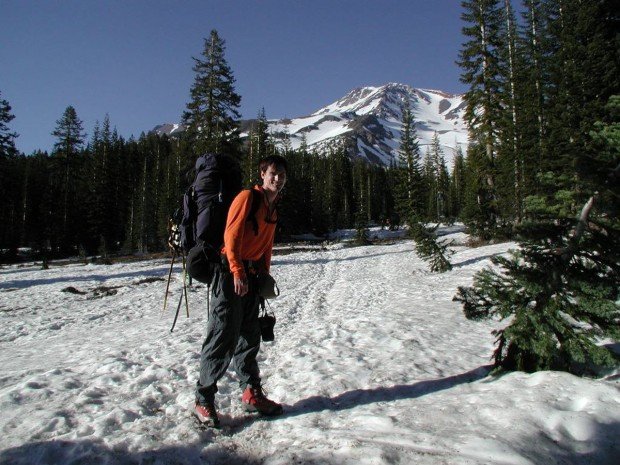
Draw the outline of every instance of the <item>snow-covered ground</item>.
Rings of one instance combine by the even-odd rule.
[[[469,285],[475,272],[488,265],[490,256],[506,251],[515,244],[498,244],[475,248],[456,245],[452,272],[432,275],[414,253],[410,240],[364,247],[348,247],[342,244],[275,255],[272,269],[283,294],[270,303],[277,316],[276,342],[264,344],[259,358],[268,395],[285,403],[285,415],[272,420],[246,415],[239,405],[240,394],[232,371],[221,382],[217,399],[225,427],[221,431],[197,430],[188,412],[198,372],[199,352],[206,323],[206,288],[194,285],[189,292],[191,318],[180,317],[174,333],[169,332],[181,285],[179,267],[175,267],[168,310],[161,314],[169,261],[163,260],[101,265],[64,265],[44,271],[34,266],[0,268],[0,464],[272,464],[620,464],[620,396],[617,372],[602,379],[586,379],[559,372],[511,373],[497,378],[487,375],[494,342],[491,331],[501,323],[466,321],[458,303],[451,301],[458,285]],[[447,236],[463,243],[463,233],[447,231]]]

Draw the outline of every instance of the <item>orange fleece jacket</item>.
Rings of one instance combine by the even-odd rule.
[[[224,234],[224,244],[222,251],[227,257],[230,269],[234,276],[240,279],[245,279],[245,272],[242,260],[262,261],[261,268],[269,273],[276,223],[267,223],[268,208],[266,198],[263,193],[263,200],[256,213],[256,219],[258,223],[258,235],[254,234],[252,221],[247,221],[252,205],[252,193],[248,190],[243,190],[235,198],[230,207],[227,218],[227,222]],[[263,192],[262,187],[256,185],[253,189]],[[278,219],[274,214],[273,221]]]

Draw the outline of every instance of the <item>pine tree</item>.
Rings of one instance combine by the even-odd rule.
[[[416,191],[415,195],[419,198],[415,207],[405,211],[408,225],[408,234],[415,242],[416,255],[429,263],[432,272],[444,272],[452,269],[449,260],[448,244],[439,242],[436,233],[438,226],[430,227],[425,224],[425,220],[432,219],[438,219],[440,205],[447,200],[449,178],[439,143],[438,135],[436,133],[433,142],[433,148],[428,148],[424,162],[423,174],[417,173]],[[445,195],[439,191],[440,170],[442,174],[442,181],[444,177],[442,167],[445,171],[445,180],[446,190]],[[427,192],[425,196],[420,187],[425,187]],[[425,209],[421,199],[426,200],[427,208]]]
[[[409,226],[408,235],[415,240],[416,255],[428,262],[432,272],[444,272],[450,270],[452,267],[449,261],[449,243],[443,243],[439,241],[436,232],[440,224],[433,226],[426,225],[426,221],[439,221],[443,214],[449,190],[448,186],[449,180],[437,134],[435,134],[432,145],[427,150],[424,162],[423,175],[423,184],[426,189],[426,206],[425,215],[414,216],[409,219]]]
[[[479,174],[486,172],[489,168],[489,161],[486,156],[484,147],[472,142],[468,148],[464,166],[464,177],[465,183],[463,201],[463,206],[461,212],[461,219],[471,233],[483,240],[489,240],[496,234],[496,223],[493,217],[487,214],[492,207],[493,200],[485,180]]]
[[[305,233],[311,231],[310,222],[310,216],[311,206],[306,196],[310,186],[310,180],[304,162],[304,156],[297,151],[293,150],[287,153],[286,157],[288,166],[287,173],[287,183],[284,190],[281,192],[282,200],[277,208],[280,213],[281,222],[279,226],[279,231],[285,235]],[[257,171],[255,165],[254,172]]]
[[[450,177],[450,208],[451,206],[450,214],[451,222],[460,217],[464,202],[465,188],[465,168],[464,157],[460,146],[458,146],[456,154],[453,159],[453,165]]]
[[[406,99],[402,107],[402,130],[401,141],[398,160],[398,167],[396,168],[397,178],[397,183],[395,187],[396,201],[396,207],[400,217],[410,219],[421,217],[424,206],[424,197],[420,164],[420,153],[417,133],[409,99]]]
[[[329,220],[329,229],[333,231],[338,229],[351,227],[353,225],[355,208],[354,199],[354,186],[353,171],[351,161],[347,155],[347,148],[345,144],[341,142],[330,147],[326,162],[327,173],[326,182],[325,196],[323,200],[323,208],[327,213]]]
[[[329,205],[326,201],[328,188],[327,183],[329,173],[328,164],[328,157],[320,155],[314,151],[308,152],[305,135],[302,135],[302,144],[300,148],[300,152],[307,155],[312,161],[310,167],[310,184],[311,188],[310,195],[310,202],[312,207],[311,214],[311,231],[318,236],[322,236],[329,232],[330,218],[330,210]]]
[[[548,1],[548,37],[545,52],[548,56],[548,94],[546,98],[546,115],[548,147],[549,154],[543,161],[543,172],[563,173],[572,177],[576,168],[579,172],[580,159],[590,156],[590,133],[595,122],[604,118],[606,101],[620,89],[620,62],[618,58],[617,35],[618,28],[617,3],[611,0],[603,0],[595,2],[584,2],[576,0]]]
[[[425,202],[425,206],[423,219],[427,221],[438,221],[437,210],[438,178],[437,168],[436,165],[431,148],[427,146],[427,150],[424,158],[422,179],[425,190],[424,200]]]
[[[435,132],[431,145],[430,158],[434,180],[434,198],[430,199],[431,205],[431,209],[434,210],[432,217],[437,221],[445,220],[450,210],[449,200],[450,182],[449,175],[445,160],[445,156],[437,133]]]
[[[51,234],[52,219],[50,217],[51,204],[57,200],[51,196],[50,169],[50,157],[45,152],[37,151],[23,159],[28,165],[28,179],[24,186],[27,207],[24,210],[24,233],[22,245],[32,247],[35,252],[42,255],[47,247],[52,241]]]
[[[315,189],[315,185],[316,181],[314,177],[316,173],[314,168],[315,164],[315,157],[309,153],[305,134],[302,134],[300,147],[295,153],[299,161],[300,175],[300,183],[295,183],[295,187],[301,191],[298,215],[297,227],[300,232],[315,231],[315,223],[314,214],[316,210],[313,204],[313,198],[316,198]],[[289,187],[293,185],[292,182]]]
[[[136,140],[130,139],[123,153],[124,168],[121,172],[123,173],[123,184],[125,188],[127,202],[124,213],[125,219],[125,229],[123,249],[127,252],[131,252],[140,250],[141,242],[141,233],[140,222],[142,207],[142,197],[140,193],[142,166],[142,160],[141,151]]]
[[[61,117],[56,123],[56,127],[52,134],[57,140],[54,146],[54,154],[62,161],[60,190],[62,197],[59,222],[60,246],[66,252],[70,252],[77,245],[75,241],[77,234],[75,230],[78,213],[76,209],[77,197],[77,178],[78,168],[76,159],[81,151],[86,136],[83,130],[83,123],[78,117],[74,107],[68,106]]]
[[[8,157],[16,154],[15,140],[18,136],[16,132],[11,132],[8,125],[15,117],[11,112],[12,108],[7,100],[3,99],[0,91],[0,159],[4,159]]]
[[[452,244],[448,242],[440,242],[436,234],[439,224],[433,227],[429,227],[418,221],[410,225],[409,234],[415,241],[416,254],[421,258],[429,263],[431,272],[437,272],[441,273],[451,270],[452,266],[449,260],[450,255],[449,246]]]
[[[392,190],[394,184],[390,182],[391,175],[390,168],[382,165],[371,165],[370,182],[369,188],[372,193],[370,197],[370,216],[373,222],[379,224],[384,228],[387,224],[387,220],[392,212],[394,203]]]
[[[275,149],[270,147],[268,129],[268,121],[263,107],[257,115],[256,123],[251,126],[248,143],[247,154],[244,160],[243,166],[244,174],[244,181],[247,187],[254,185],[257,181],[257,176],[256,169],[259,160],[266,156]]]
[[[11,132],[8,125],[15,117],[11,112],[11,107],[8,101],[2,99],[0,93],[0,195],[2,199],[0,203],[0,249],[9,249],[11,254],[16,254],[18,245],[17,222],[18,224],[18,208],[20,203],[19,186],[20,171],[16,157],[17,153],[15,145],[15,139],[18,135],[14,132]]]
[[[119,191],[120,175],[118,164],[120,157],[118,152],[122,150],[118,143],[119,138],[116,129],[112,129],[109,115],[106,114],[101,128],[97,120],[94,128],[92,138],[88,146],[86,174],[82,177],[87,180],[83,188],[86,210],[84,215],[87,221],[87,225],[80,241],[85,253],[104,255],[117,250],[116,244],[122,239],[117,233],[118,229],[117,223],[120,219],[119,207],[121,191]]]
[[[260,159],[268,155],[269,149],[269,143],[268,122],[266,116],[264,106],[259,112],[256,126],[255,137],[255,141],[256,151],[258,159]]]
[[[548,72],[549,53],[545,52],[553,41],[548,36],[548,0],[524,0],[524,6],[522,31],[519,38],[518,45],[523,64],[517,68],[518,80],[520,84],[520,92],[517,98],[517,105],[521,110],[522,117],[519,121],[519,129],[521,136],[519,152],[520,152],[522,197],[522,202],[528,194],[538,193],[540,185],[537,180],[542,173],[544,162],[548,157],[547,124],[545,101],[547,100],[549,83],[547,78]]]
[[[167,237],[167,221],[172,212],[168,209],[169,193],[164,189],[167,166],[166,158],[170,155],[167,140],[151,133],[142,135],[131,151],[134,172],[129,209],[129,216],[126,243],[135,250],[142,252],[161,250],[165,249]],[[176,192],[177,201],[181,193]]]
[[[526,68],[519,45],[515,15],[510,0],[503,0],[503,25],[501,32],[503,39],[499,48],[501,64],[500,66],[503,97],[502,101],[503,115],[499,125],[497,180],[498,212],[505,221],[521,222],[523,206],[523,168],[521,144],[522,135],[520,126],[522,118],[521,114],[523,86],[522,74],[518,70]]]
[[[484,197],[490,200],[486,208],[482,211],[487,218],[482,221],[493,229],[498,217],[495,166],[498,149],[499,124],[503,117],[501,54],[503,18],[503,12],[498,0],[467,0],[462,2],[463,12],[461,16],[466,25],[463,29],[463,34],[467,39],[459,55],[458,63],[462,69],[461,81],[469,86],[466,97],[467,106],[465,116],[468,123],[472,141],[482,147],[487,158],[486,170],[478,174],[486,180],[484,187],[487,191]]]
[[[355,242],[359,245],[366,245],[370,244],[369,235],[370,211],[371,195],[370,188],[369,167],[363,160],[356,160],[353,165],[353,184],[355,205],[354,209],[353,220],[356,231]]]
[[[56,127],[52,134],[58,139],[54,145],[55,152],[61,154],[66,158],[79,152],[83,145],[85,138],[85,133],[83,133],[83,123],[78,117],[74,107],[68,106],[60,119],[56,123]]]
[[[112,132],[110,144],[110,152],[108,160],[107,183],[109,193],[106,205],[107,210],[104,235],[112,251],[119,252],[124,239],[124,233],[125,229],[124,218],[124,211],[127,200],[127,190],[123,183],[123,176],[125,148],[126,144],[124,138],[119,135],[115,127]],[[160,184],[162,189],[166,186],[165,182],[160,179]],[[160,139],[167,139],[167,136],[161,136]],[[167,221],[163,227],[167,227]]]
[[[285,117],[283,121],[284,128],[280,137],[281,141],[280,144],[283,152],[283,156],[287,156],[293,149],[290,135],[290,131],[289,127],[291,122],[291,120]]]
[[[81,251],[84,256],[96,254],[101,235],[101,224],[104,214],[100,196],[102,192],[100,187],[102,170],[100,162],[102,157],[101,150],[102,146],[101,127],[97,120],[93,129],[93,134],[91,140],[88,145],[88,156],[85,169],[86,171],[85,194],[83,200],[86,205],[86,215],[85,220],[86,224],[84,229],[85,233],[84,237],[80,238],[80,243]]]
[[[204,39],[204,49],[202,53],[202,58],[194,58],[195,65],[192,70],[196,73],[194,82],[191,88],[191,100],[187,105],[187,110],[183,115],[183,122],[187,128],[186,133],[192,144],[192,148],[195,156],[208,152],[227,152],[239,156],[238,121],[240,117],[238,110],[242,98],[235,92],[234,86],[235,80],[232,72],[224,56],[225,48],[225,41],[220,38],[216,30],[212,30],[209,39]]]
[[[369,233],[368,222],[367,217],[364,211],[361,210],[355,213],[355,228],[356,232],[354,241],[356,245],[362,246],[371,244],[369,237]]]
[[[471,319],[494,318],[511,319],[509,326],[495,332],[498,344],[495,354],[496,367],[529,371],[559,369],[582,374],[591,364],[611,366],[617,362],[609,350],[596,344],[601,339],[607,337],[614,339],[620,337],[618,298],[618,283],[620,279],[620,197],[616,189],[620,176],[620,97],[613,97],[607,106],[614,119],[612,124],[599,123],[591,134],[595,155],[590,158],[588,175],[579,179],[579,189],[558,191],[551,197],[542,196],[530,198],[528,208],[535,211],[538,221],[520,226],[526,239],[521,242],[519,251],[513,251],[510,257],[495,257],[491,260],[500,270],[486,269],[476,274],[473,287],[460,287],[455,299],[463,303],[466,316]],[[575,208],[580,198],[582,207]]]
[[[157,146],[160,153],[160,166],[158,176],[160,187],[158,213],[157,221],[159,234],[159,240],[163,248],[167,248],[168,230],[168,223],[178,206],[180,195],[178,170],[176,172],[176,156],[173,144],[168,136],[164,135],[157,137]]]

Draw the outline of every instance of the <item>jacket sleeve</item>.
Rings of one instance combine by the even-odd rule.
[[[224,244],[226,255],[231,273],[238,279],[245,279],[245,272],[243,264],[242,252],[241,254],[245,225],[245,221],[250,211],[252,202],[251,199],[251,192],[248,190],[244,190],[236,196],[231,205],[228,213],[227,222],[224,234]]]

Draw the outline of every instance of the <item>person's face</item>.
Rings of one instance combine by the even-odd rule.
[[[270,165],[265,171],[261,172],[261,176],[263,183],[263,189],[272,193],[276,194],[280,192],[284,186],[286,182],[286,172],[283,168],[278,169],[275,165]]]

